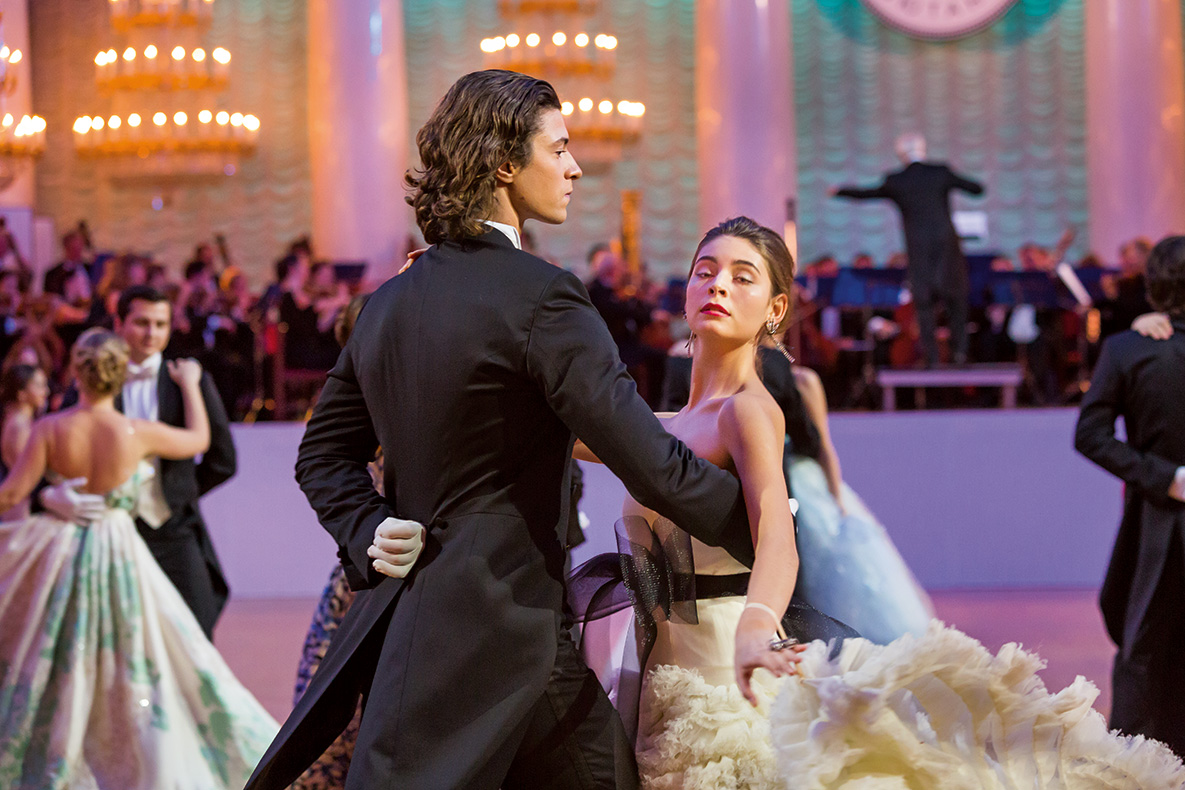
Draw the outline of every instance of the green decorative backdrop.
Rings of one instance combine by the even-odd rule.
[[[643,137],[633,161],[619,163],[612,173],[585,176],[577,185],[568,221],[559,227],[530,224],[544,254],[569,268],[583,272],[585,256],[592,244],[615,237],[620,233],[619,198],[621,189],[642,188],[642,253],[655,273],[683,272],[698,239],[694,85],[694,3],[690,0],[605,0],[599,16],[603,29],[619,37],[615,94],[643,102],[647,107]],[[411,124],[413,132],[427,119],[435,103],[457,76],[482,67],[481,39],[507,30],[493,0],[404,0]],[[413,145],[410,162],[419,161]],[[571,149],[579,162],[579,145]]]
[[[896,212],[886,203],[857,203],[827,198],[827,187],[843,183],[877,183],[882,173],[897,166],[892,145],[898,133],[917,130],[930,140],[930,158],[949,160],[955,168],[987,183],[985,199],[956,199],[956,206],[985,210],[989,224],[989,248],[1011,253],[1028,240],[1051,245],[1068,223],[1079,226],[1082,247],[1088,218],[1085,121],[1084,0],[1022,0],[997,23],[977,35],[953,42],[928,43],[912,39],[883,25],[857,0],[792,0],[799,174],[800,255],[805,261],[828,251],[846,260],[863,250],[881,259],[902,247]]]
[[[224,232],[234,256],[257,286],[271,277],[271,265],[288,241],[311,230],[311,187],[308,151],[305,0],[217,0],[206,42],[231,50],[230,88],[219,96],[222,105],[256,114],[261,120],[258,153],[243,160],[235,176],[165,194],[165,206],[154,211],[151,200],[160,191],[147,187],[115,187],[102,178],[94,163],[74,155],[72,124],[77,115],[103,113],[110,105],[96,93],[93,77],[95,53],[119,41],[108,23],[107,3],[96,0],[34,0],[29,2],[34,109],[48,120],[47,150],[37,165],[36,212],[53,217],[59,231],[87,218],[100,248],[115,250],[133,249],[151,251],[175,270],[191,256],[195,242]]]

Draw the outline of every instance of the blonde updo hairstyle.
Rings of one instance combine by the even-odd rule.
[[[93,396],[108,396],[120,391],[126,379],[129,350],[127,343],[120,337],[103,328],[93,328],[84,332],[75,343],[71,351],[71,365],[80,388]]]

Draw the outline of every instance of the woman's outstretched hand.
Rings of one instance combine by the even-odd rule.
[[[746,610],[742,615],[736,634],[734,665],[737,685],[744,697],[755,707],[759,704],[751,685],[751,676],[757,668],[764,668],[778,677],[795,674],[805,645],[797,645],[778,651],[771,649],[771,638],[775,638],[775,624],[769,614],[754,610]]]
[[[200,386],[202,368],[199,362],[191,358],[172,360],[166,362],[167,371],[171,379],[180,387],[191,386]]]

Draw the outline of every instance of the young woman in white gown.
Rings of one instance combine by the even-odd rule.
[[[127,348],[121,338],[95,328],[80,336],[70,358],[80,391],[79,405],[36,422],[26,449],[0,488],[0,512],[27,497],[43,474],[69,478],[86,477],[88,492],[106,494],[108,508],[100,519],[76,525],[45,514],[0,524],[0,787],[24,790],[71,788],[90,790],[216,790],[241,788],[279,727],[276,722],[233,676],[137,533],[134,516],[141,486],[153,471],[146,457],[185,458],[202,452],[209,444],[209,426],[199,386],[201,367],[191,361],[169,362],[169,375],[182,387],[186,428],[127,418],[115,409],[114,396],[121,391],[126,372]]]

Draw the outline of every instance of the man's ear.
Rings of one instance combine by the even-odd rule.
[[[509,185],[513,182],[519,169],[508,161],[500,166],[495,172],[497,185]]]

